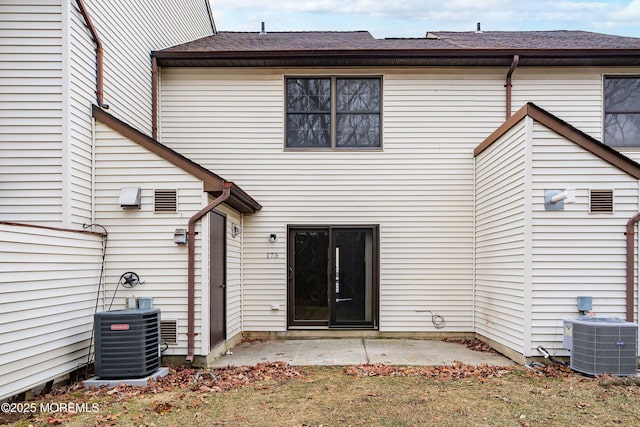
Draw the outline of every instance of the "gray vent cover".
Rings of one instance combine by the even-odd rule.
[[[638,371],[637,354],[638,348],[637,344],[638,332],[637,324],[623,321],[617,318],[603,317],[592,317],[572,321],[572,349],[570,361],[570,366],[573,370],[590,375],[598,375],[606,373],[618,376],[625,376],[636,375]]]
[[[95,340],[95,375],[102,379],[114,379],[141,378],[153,373],[159,368],[160,354],[159,348],[160,340],[160,309],[141,310],[120,310],[95,313],[94,318]]]

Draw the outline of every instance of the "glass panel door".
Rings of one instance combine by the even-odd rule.
[[[334,256],[333,263],[332,309],[331,326],[360,326],[373,325],[373,233],[371,229],[334,229],[332,235],[333,248],[332,252]]]
[[[328,227],[290,228],[288,235],[288,283],[288,324],[292,327],[342,327],[371,328],[376,326],[377,310],[377,227]]]
[[[327,324],[329,316],[328,278],[329,238],[328,230],[295,230],[290,235],[294,241],[293,256],[293,266],[290,266],[290,280],[293,280],[293,297],[290,301],[293,305],[293,315],[292,319],[294,323],[302,321],[306,324]]]

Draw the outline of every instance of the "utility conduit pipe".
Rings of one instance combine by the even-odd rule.
[[[629,323],[634,321],[634,302],[635,268],[635,225],[640,219],[640,211],[627,221],[625,236],[626,234],[626,319]]]
[[[186,360],[188,362],[193,362],[195,350],[195,234],[195,228],[196,222],[218,206],[226,201],[230,197],[230,193],[233,183],[224,181],[222,194],[190,218],[188,224],[188,298],[188,350]]]

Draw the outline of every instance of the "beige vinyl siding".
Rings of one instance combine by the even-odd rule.
[[[227,327],[226,331],[227,339],[230,339],[242,332],[242,257],[243,233],[235,237],[232,236],[232,225],[235,224],[239,227],[241,227],[243,215],[225,205],[216,209],[226,214],[226,238],[227,242],[226,249],[226,313]]]
[[[528,244],[526,237],[526,219],[530,205],[524,190],[527,177],[527,160],[525,147],[527,143],[527,122],[531,119],[525,118],[476,158],[476,217],[475,332],[517,351],[522,352],[526,331],[526,293],[527,274],[525,260]]]
[[[602,138],[602,123],[603,119],[602,104],[602,74],[606,70],[602,68],[546,67],[543,72],[538,68],[526,67],[518,67],[513,76],[513,95],[512,108],[514,113],[528,102],[532,102],[600,141]]]
[[[512,112],[517,111],[528,102],[532,102],[596,139],[602,142],[603,112],[603,75],[638,74],[638,69],[623,67],[548,67],[543,70],[537,67],[518,67],[513,75],[512,100]],[[638,150],[632,150],[628,153],[622,148],[620,151],[634,159],[638,159]]]
[[[109,249],[106,266],[107,294],[110,300],[120,277],[124,272],[133,271],[145,282],[132,289],[119,288],[112,309],[123,309],[127,297],[153,297],[155,308],[160,308],[162,320],[178,320],[178,345],[169,347],[165,354],[186,354],[187,334],[187,245],[176,245],[173,239],[175,228],[187,228],[189,218],[208,203],[201,181],[98,122],[96,126],[96,199],[97,209],[96,222],[106,227],[109,233]],[[203,301],[201,284],[203,272],[201,243],[208,234],[207,221],[203,220],[197,223],[196,260],[196,348],[200,348],[203,332],[201,328]],[[178,211],[174,213],[154,213],[154,189],[177,189]],[[121,187],[141,187],[141,209],[122,209],[118,203]]]
[[[625,228],[627,220],[640,210],[637,180],[597,157],[566,140],[536,122],[534,126],[533,165],[533,221],[532,256],[534,291],[532,297],[532,355],[538,355],[535,349],[539,344],[562,355],[562,319],[575,318],[580,314],[577,310],[577,296],[593,296],[593,311],[599,315],[625,318]],[[614,193],[614,213],[589,214],[589,189],[611,189]],[[565,203],[564,211],[544,211],[544,189],[575,189],[576,203]]]
[[[0,401],[69,372],[86,363],[100,276],[103,244],[102,236],[91,233],[83,233],[4,224],[0,224],[0,325]]]
[[[69,204],[66,208],[69,212],[71,223],[78,224],[89,222],[92,217],[92,192],[93,188],[92,175],[93,137],[90,111],[92,103],[96,103],[96,60],[95,45],[82,15],[74,2],[69,2],[68,49],[69,65],[67,70],[68,76],[69,141],[67,155],[70,159],[70,170],[68,178],[71,183],[68,187],[70,194]]]
[[[62,150],[61,135],[63,131],[62,115],[63,103],[62,8],[60,0],[26,0],[0,3],[0,183],[0,220],[6,220],[58,225],[62,222]]]
[[[151,72],[150,51],[163,48],[211,34],[211,26],[204,0],[185,0],[178,2],[172,0],[124,2],[87,0],[85,3],[103,45],[104,53],[104,102],[109,105],[109,112],[150,135],[151,131]],[[91,199],[92,195],[91,166],[92,149],[91,104],[96,102],[96,86],[95,45],[76,4],[72,1],[70,5],[69,67],[70,148],[70,208],[71,222],[81,224],[91,217]]]
[[[102,42],[104,50],[104,102],[109,105],[110,113],[147,134],[151,135],[151,67],[150,52],[209,35],[213,32],[204,0],[141,0],[132,2],[87,0],[85,2]],[[78,70],[91,70],[92,87],[95,86],[95,64],[94,45],[85,43],[84,49],[91,55],[83,55],[82,62],[74,65]],[[87,32],[81,21],[74,20],[77,32]]]
[[[364,70],[252,70],[176,69],[164,68],[162,72],[160,140],[165,144],[238,184],[263,205],[261,212],[244,218],[244,266],[243,283],[244,329],[248,331],[281,331],[286,329],[286,225],[362,225],[380,225],[380,329],[384,331],[435,331],[430,316],[416,310],[429,309],[445,317],[448,331],[468,331],[472,329],[473,166],[472,148],[502,122],[504,116],[503,77],[493,70],[478,70],[472,78],[461,70],[440,70],[422,73],[367,69],[366,75],[383,75],[383,151],[284,151],[284,76],[289,75],[362,75]],[[270,232],[280,236],[276,244],[268,241]],[[278,304],[282,310],[271,310],[271,304]],[[277,258],[267,258],[267,252],[277,254]]]

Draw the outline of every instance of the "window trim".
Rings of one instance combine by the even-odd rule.
[[[324,152],[331,151],[383,151],[384,111],[383,97],[384,79],[382,74],[367,75],[355,74],[353,75],[331,74],[321,75],[323,74],[295,75],[284,75],[283,84],[283,147],[284,151],[301,151],[305,152],[314,151]],[[291,147],[287,146],[287,119],[288,115],[287,106],[287,79],[330,79],[331,114],[330,118],[331,122],[331,135],[330,146],[326,147],[319,146],[301,147]],[[379,146],[352,146],[340,147],[336,145],[336,139],[337,113],[336,102],[337,88],[336,81],[339,79],[378,79],[380,83],[380,97],[379,124],[380,142]]]
[[[606,74],[602,73],[602,114],[601,140],[602,143],[616,150],[633,151],[640,151],[640,145],[629,146],[619,145],[611,145],[607,143],[605,138],[606,132],[606,118],[608,113],[606,107],[606,79],[640,79],[640,73],[618,74]],[[640,111],[636,112],[627,111],[629,112],[617,113],[618,114],[638,114]]]

